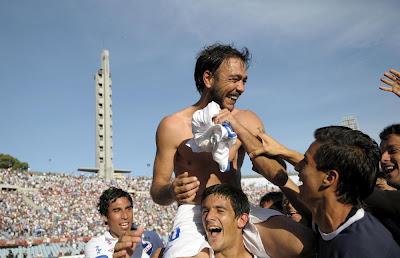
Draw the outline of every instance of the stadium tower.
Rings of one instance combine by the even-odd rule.
[[[114,170],[113,163],[113,148],[112,103],[112,83],[109,64],[109,51],[104,48],[101,58],[101,67],[97,72],[95,76],[95,96],[96,101],[95,114],[96,142],[95,159],[95,168],[79,168],[78,171],[94,172],[98,173],[98,176],[107,180],[114,178],[114,173],[130,173],[130,170]]]
[[[350,128],[354,130],[359,130],[358,121],[357,123],[357,118],[355,116],[349,115],[351,116],[346,116],[342,118],[341,123],[342,126],[345,126]]]

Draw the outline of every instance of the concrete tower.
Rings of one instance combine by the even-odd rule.
[[[357,118],[354,116],[347,116],[343,117],[341,121],[341,125],[344,126],[348,127],[354,130],[359,130],[358,121],[357,123]]]
[[[95,168],[79,168],[78,171],[97,172],[98,176],[108,180],[114,178],[114,172],[119,173],[129,173],[129,170],[114,170],[113,163],[113,139],[112,116],[112,83],[109,64],[109,51],[105,49],[102,53],[101,58],[101,67],[97,72],[95,76],[95,97],[96,101],[95,114],[96,141],[95,149],[96,147],[95,156]]]
[[[99,168],[98,175],[106,179],[110,179],[113,178],[113,154],[112,150],[113,146],[112,117],[112,83],[109,66],[109,50],[103,50],[101,58],[101,69],[99,69],[95,76],[96,108],[96,168]]]

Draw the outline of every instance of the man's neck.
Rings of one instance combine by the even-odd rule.
[[[215,258],[252,258],[253,256],[245,247],[242,241],[242,245],[239,245],[235,246],[234,244],[234,248],[224,250],[220,252],[216,252],[215,254]]]
[[[197,109],[201,109],[205,108],[208,104],[209,103],[212,101],[211,96],[209,92],[205,92],[207,93],[203,93],[200,98],[193,106],[197,108]]]
[[[312,211],[313,215],[313,221],[317,224],[320,231],[326,233],[331,233],[337,229],[346,221],[348,216],[350,212],[354,206],[349,204],[345,204],[341,203],[336,200],[326,200],[320,203],[318,207]]]

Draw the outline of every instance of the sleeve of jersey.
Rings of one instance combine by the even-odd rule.
[[[108,258],[107,254],[104,253],[103,255],[102,251],[103,251],[94,241],[90,241],[86,244],[85,249],[85,258]]]

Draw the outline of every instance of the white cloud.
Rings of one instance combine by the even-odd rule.
[[[180,1],[170,2],[174,6],[168,6],[175,11],[174,21],[181,28],[194,35],[201,41],[208,42],[216,38],[232,38],[232,34],[238,37],[255,37],[277,42],[298,41],[314,41],[319,40],[330,48],[337,48],[368,47],[383,41],[389,42],[393,41],[398,33],[393,33],[394,28],[397,28],[398,14],[397,9],[400,5],[392,1],[338,1],[334,2],[320,1],[244,1],[217,1]]]

